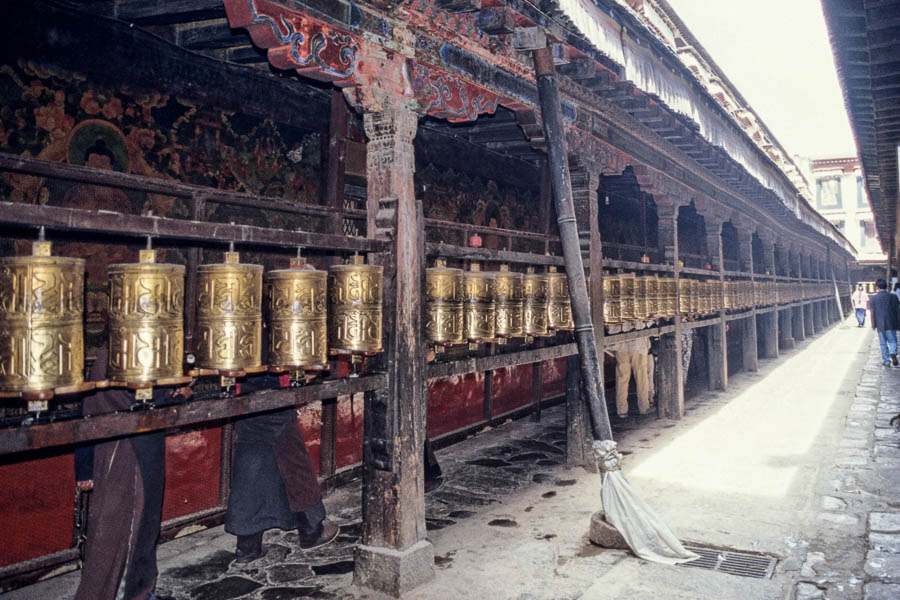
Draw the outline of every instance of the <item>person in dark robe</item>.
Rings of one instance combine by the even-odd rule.
[[[76,479],[78,487],[84,491],[91,490],[85,546],[85,562],[75,600],[164,600],[155,594],[157,574],[156,543],[159,536],[165,479],[165,435],[162,430],[133,436],[117,438],[76,449]],[[83,402],[83,415],[94,415],[130,409],[134,400],[134,394],[122,389],[108,389],[86,396]],[[174,395],[171,389],[157,388],[154,392],[154,402],[158,405],[183,401],[190,393],[188,388],[180,388]],[[105,380],[109,352],[105,349],[99,352],[90,372],[90,380]]]
[[[313,549],[329,543],[336,538],[341,529],[327,518],[320,486],[299,425],[296,407],[291,407],[240,419],[235,425],[235,442],[231,486],[224,530],[237,536],[236,561],[244,564],[264,556],[263,535],[267,529],[297,530],[301,549]],[[287,382],[274,375],[262,375],[248,378],[240,383],[238,392],[242,394],[286,386]]]

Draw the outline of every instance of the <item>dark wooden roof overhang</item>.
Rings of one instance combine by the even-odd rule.
[[[571,154],[594,155],[614,173],[633,161],[669,175],[726,212],[736,211],[773,230],[805,237],[817,247],[832,245],[851,256],[853,247],[826,222],[817,218],[777,166],[744,133],[667,47],[654,37],[632,13],[618,5],[602,6],[690,86],[693,94],[758,157],[766,178],[792,194],[776,193],[720,147],[709,142],[699,133],[697,124],[621,78],[624,69],[579,35],[566,15],[552,0],[538,9],[533,3],[467,0],[437,0],[409,3],[381,0],[366,2],[298,0],[289,3],[270,0],[120,0],[108,2],[50,0],[32,5],[12,4],[18,26],[3,42],[9,49],[21,42],[44,47],[33,57],[84,70],[84,61],[78,58],[84,38],[58,35],[54,25],[48,25],[47,13],[90,35],[104,55],[115,57],[116,66],[143,63],[130,71],[97,63],[92,74],[110,79],[124,76],[176,93],[190,91],[225,108],[234,105],[304,127],[323,129],[328,123],[327,81],[346,86],[359,44],[374,43],[390,49],[400,21],[417,36],[415,55],[406,59],[421,111],[437,118],[423,121],[422,131],[447,136],[536,166],[543,143],[532,67],[510,47],[509,36],[517,27],[538,26],[557,44]],[[272,25],[256,22],[258,9],[301,12],[310,18],[304,20],[305,65],[299,68],[286,45],[272,39]],[[346,45],[313,54],[311,40],[319,34],[345,39]],[[159,59],[149,61],[137,48],[152,44]],[[488,51],[497,39],[501,52]],[[302,75],[305,85],[297,85],[297,75],[290,68]]]
[[[898,144],[900,140],[900,0],[822,0],[837,69],[856,142],[879,238],[884,251],[889,252],[890,242],[898,234]]]

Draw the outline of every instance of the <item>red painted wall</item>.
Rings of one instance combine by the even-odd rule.
[[[532,365],[529,364],[495,370],[493,376],[494,393],[493,404],[493,416],[499,415],[531,403]]]
[[[162,520],[165,521],[216,507],[219,503],[219,499],[222,427],[218,426],[201,428],[166,437],[166,483],[162,514]]]
[[[318,475],[319,471],[321,440],[321,402],[316,402],[307,405],[300,409],[299,416],[299,421],[301,432],[303,436],[314,467]]]
[[[428,381],[427,392],[427,435],[432,438],[450,432],[483,419],[484,373],[471,373],[467,374]]]
[[[352,396],[340,398],[337,405],[337,424],[336,465],[337,469],[356,464],[362,462],[364,394],[356,394]]]
[[[71,546],[73,521],[74,476],[73,453],[60,454],[0,465],[0,554],[0,567],[65,549]]]
[[[542,365],[543,396],[545,399],[554,397],[565,394],[566,364],[568,358],[560,358],[550,361],[545,361]]]

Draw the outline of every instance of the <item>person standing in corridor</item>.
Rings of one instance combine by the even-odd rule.
[[[863,284],[859,283],[851,298],[857,321],[860,328],[864,326],[869,299],[869,295],[865,292]]]
[[[883,279],[879,279],[876,283],[878,292],[870,298],[870,309],[872,313],[872,328],[877,330],[881,349],[883,364],[887,366],[900,366],[897,357],[897,343],[896,330],[900,329],[900,301],[897,296],[887,291],[887,282]]]

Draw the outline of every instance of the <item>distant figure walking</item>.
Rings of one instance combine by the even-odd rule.
[[[876,288],[880,291],[870,298],[870,307],[872,314],[872,328],[877,330],[882,354],[883,366],[898,366],[896,330],[900,329],[900,302],[896,295],[887,291],[887,282],[883,279],[879,279],[876,283]]]
[[[858,327],[863,327],[865,322],[869,299],[869,295],[865,292],[863,284],[859,283],[851,298],[858,323]]]

